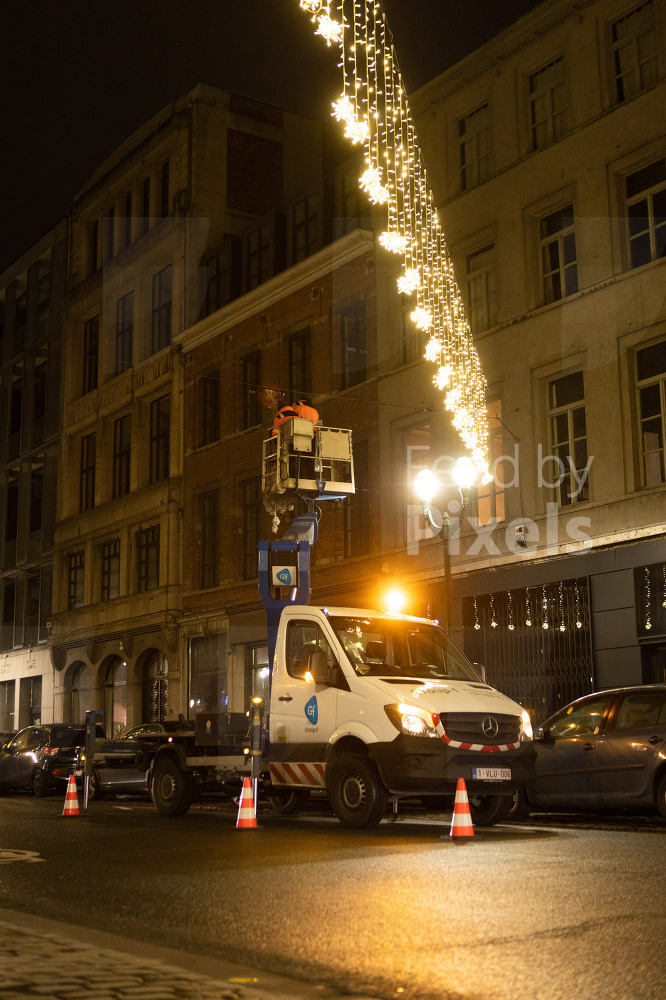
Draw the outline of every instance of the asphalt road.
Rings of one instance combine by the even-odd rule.
[[[0,907],[121,935],[140,941],[227,960],[345,992],[385,998],[406,997],[421,1000],[616,1000],[666,1000],[666,827],[655,821],[551,825],[552,819],[477,830],[471,842],[451,841],[447,815],[439,821],[417,813],[363,832],[348,831],[324,814],[289,819],[260,811],[258,830],[237,830],[234,810],[200,805],[180,819],[164,820],[148,802],[122,800],[91,803],[86,816],[64,817],[59,799],[36,800],[27,794],[0,797],[0,850],[33,851],[42,864],[5,864],[0,871]]]

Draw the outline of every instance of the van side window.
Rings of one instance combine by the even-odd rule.
[[[286,641],[286,665],[288,674],[295,678],[303,679],[308,669],[312,653],[316,650],[321,650],[326,654],[328,666],[334,664],[334,658],[329,644],[317,623],[307,622],[290,621],[287,628]]]

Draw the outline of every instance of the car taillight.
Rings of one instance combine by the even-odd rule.
[[[60,752],[60,748],[50,747],[46,747],[48,748],[44,748],[43,752],[45,756],[52,756],[57,754]]]
[[[53,776],[59,776],[60,774],[60,768],[54,768],[52,772]]]

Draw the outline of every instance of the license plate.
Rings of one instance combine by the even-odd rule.
[[[511,780],[511,772],[510,768],[492,767],[472,767],[472,778],[475,780],[498,781],[507,781]]]

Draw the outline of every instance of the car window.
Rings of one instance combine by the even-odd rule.
[[[631,693],[625,696],[619,712],[616,724],[616,730],[639,729],[655,728],[658,724],[666,724],[666,694],[653,691]]]
[[[12,740],[9,748],[14,751],[19,751],[26,748],[32,730],[27,729],[19,732]]]
[[[67,748],[84,745],[85,737],[85,731],[84,727],[80,727],[61,726],[59,727],[54,727],[51,734],[51,746]]]
[[[35,749],[44,744],[48,744],[49,730],[40,727],[29,730],[29,733],[26,744],[26,749]]]
[[[609,696],[590,700],[579,706],[572,705],[549,726],[547,735],[551,738],[559,738],[583,735],[595,735],[600,732],[604,716],[607,712],[612,699]]]

